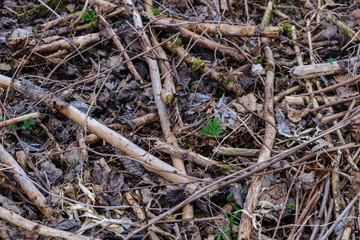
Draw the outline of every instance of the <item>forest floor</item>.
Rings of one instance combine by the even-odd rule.
[[[1,239],[187,239],[358,239],[360,227],[359,203],[360,199],[360,100],[358,75],[360,44],[360,1],[326,0],[275,1],[195,0],[49,0],[43,1],[2,0],[0,5],[0,232]]]

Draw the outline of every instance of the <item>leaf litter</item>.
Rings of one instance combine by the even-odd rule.
[[[5,0],[0,3],[0,94],[1,172],[1,239],[33,239],[36,235],[43,239],[61,234],[66,239],[77,237],[105,239],[286,239],[357,239],[360,226],[355,219],[359,216],[359,104],[357,80],[359,61],[359,1],[181,1],[175,0],[153,1],[84,1],[52,0],[41,3],[34,1]],[[50,227],[42,232],[26,228],[25,220]],[[12,222],[6,215],[6,209],[22,217],[23,221]],[[267,150],[270,155],[263,162],[278,159],[265,168],[259,163]],[[21,120],[23,115],[39,112],[40,118]],[[171,144],[175,150],[170,152],[158,147],[159,143]],[[265,21],[269,10],[272,18]],[[104,30],[110,26],[114,33]],[[268,132],[275,127],[275,135]],[[199,166],[193,158],[203,162]],[[341,219],[345,224],[335,225]]]

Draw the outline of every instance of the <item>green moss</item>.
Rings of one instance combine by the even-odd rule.
[[[291,39],[292,39],[292,34],[291,29],[292,25],[288,23],[286,23],[282,25],[282,27],[287,36]]]
[[[178,38],[173,39],[171,45],[172,45],[172,49],[174,52],[180,47],[182,47],[182,39],[180,37],[176,37]]]
[[[195,60],[191,62],[191,66],[190,66],[193,71],[198,71],[196,70],[203,69],[205,66],[205,64],[203,60],[202,61],[199,57],[195,59]]]
[[[25,11],[21,8],[16,8],[15,11],[19,14],[25,13],[23,12]]]
[[[234,79],[229,77],[226,79],[227,83],[231,83],[234,82]]]

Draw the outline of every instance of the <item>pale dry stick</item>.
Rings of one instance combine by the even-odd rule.
[[[47,99],[45,103],[49,108],[54,108],[84,128],[85,124],[86,124],[89,131],[95,134],[129,156],[139,161],[143,164],[145,168],[160,175],[171,182],[185,182],[191,180],[186,176],[175,168],[169,165],[145,151],[116,132],[112,130],[90,117],[85,118],[85,114],[76,108],[54,96],[49,92],[34,85],[27,81],[23,80],[21,84],[14,86],[15,90],[23,94],[25,94],[36,101]],[[197,187],[189,185],[194,189]]]
[[[311,100],[309,96],[302,96],[298,97],[297,95],[294,95],[290,96],[286,96],[285,99],[286,103],[287,103],[290,105],[300,105],[304,106],[309,104]],[[328,97],[328,98],[330,102],[334,102],[339,101],[345,99],[345,98],[334,96],[333,96]],[[323,100],[321,96],[315,96],[318,102]],[[321,104],[320,109],[318,110],[320,110],[322,105]],[[308,110],[311,111],[311,110],[312,109]]]
[[[167,142],[171,142],[175,146],[179,147],[176,137],[172,132],[170,128],[171,124],[169,118],[167,114],[166,107],[161,99],[161,92],[162,88],[160,79],[160,75],[158,66],[157,61],[152,59],[146,56],[145,58],[149,67],[150,75],[152,86],[153,94],[159,117],[164,137]],[[124,2],[131,10],[133,15],[133,19],[135,27],[138,31],[143,33],[139,36],[142,42],[144,51],[151,49],[151,45],[149,40],[143,29],[143,25],[141,17],[138,11],[136,10],[132,0],[124,0]],[[182,173],[186,175],[186,171],[185,166],[183,160],[175,156],[171,156],[172,161],[174,168],[178,170]],[[184,205],[182,218],[193,218],[194,214],[192,206],[190,204],[185,206]]]
[[[39,112],[34,112],[36,113],[32,113],[25,115],[21,116],[11,119],[0,122],[0,128],[3,127],[13,124],[31,119],[35,119],[41,116]]]
[[[70,240],[90,240],[91,238],[77,234],[48,227],[44,225],[37,223],[34,222],[22,217],[21,216],[2,207],[0,207],[0,218],[4,219],[4,220],[9,222],[14,225],[44,237],[55,238]],[[99,238],[95,239],[99,240]]]
[[[104,17],[100,15],[99,18],[101,22],[103,22],[106,31],[110,38],[112,38],[113,41],[116,46],[121,53],[119,57],[122,56],[127,62],[126,64],[128,68],[135,80],[141,82],[139,83],[143,84],[143,81],[141,77],[137,71],[133,63],[129,60],[130,58],[122,44],[118,36]]]
[[[327,200],[329,196],[330,182],[330,178],[328,175],[326,182],[324,191],[323,196],[321,207],[319,212],[318,217],[315,223],[315,227],[312,229],[312,233],[309,240],[315,240],[316,235],[318,230],[320,226],[320,218],[321,220],[323,216],[325,211]]]
[[[338,224],[342,221],[352,208],[355,203],[358,199],[360,195],[360,191],[352,200],[347,206],[336,219],[335,221],[328,230],[320,239],[320,240],[324,240],[328,239],[330,235]]]
[[[333,200],[334,199],[330,198],[329,205],[329,207],[327,211],[325,211],[325,219],[323,223],[322,224],[320,233],[317,239],[320,239],[325,233],[327,231],[328,225],[330,221],[332,215],[332,211],[334,206]]]
[[[339,118],[344,117],[348,112],[349,111],[346,111],[338,113],[325,117],[324,116],[321,120],[321,124],[322,123],[333,120]],[[354,112],[360,109],[360,106],[358,106],[356,107],[352,109],[351,109],[350,113],[353,112]]]
[[[166,26],[178,26],[180,25],[186,28],[195,32],[200,33],[205,29],[207,29],[207,33],[212,35],[216,35],[220,32],[223,37],[261,37],[278,38],[283,29],[276,27],[252,26],[242,26],[226,24],[221,23],[219,24],[210,23],[188,22],[176,19],[168,18],[163,18],[169,22]]]
[[[280,93],[275,96],[274,97],[274,103],[277,103],[278,102],[286,96],[298,91],[301,91],[303,88],[299,85],[288,89],[287,89],[284,91]]]
[[[274,86],[275,66],[275,62],[272,51],[268,44],[268,38],[261,38],[261,44],[263,48],[265,55],[268,67],[266,75],[265,91],[264,104],[264,117],[267,121],[265,123],[265,130],[264,143],[267,145],[262,145],[258,159],[258,163],[265,162],[271,155],[271,150],[274,144],[276,136],[276,128],[272,127],[275,125],[274,112],[274,104],[273,100],[274,96]],[[248,212],[252,216],[255,210],[262,184],[263,176],[258,176],[253,179],[250,185],[244,206],[244,211]],[[250,239],[250,237],[252,230],[252,218],[247,214],[243,214],[240,222],[239,227],[238,240]],[[269,1],[260,26],[265,26],[269,24],[271,14],[273,7],[273,2]]]
[[[49,220],[53,218],[49,215],[52,211],[52,209],[47,207],[44,203],[46,199],[44,195],[40,192],[36,186],[25,177],[26,175],[25,171],[24,171],[14,158],[6,151],[4,147],[0,144],[0,161],[4,164],[12,168],[18,172],[19,173],[14,173],[13,175],[15,179],[19,184],[25,193],[29,198],[38,208],[43,215]]]
[[[331,127],[312,139],[299,145],[267,159],[261,163],[257,163],[251,166],[217,180],[210,184],[202,188],[174,207],[163,213],[151,220],[145,225],[129,234],[126,239],[131,239],[131,237],[147,228],[147,227],[178,210],[185,205],[194,201],[202,197],[206,196],[212,192],[217,190],[234,182],[236,182],[244,178],[252,176],[257,173],[267,168],[277,162],[293,154],[299,150],[304,148],[309,144],[318,140],[331,133],[348,125],[356,120],[360,118],[360,114],[352,117],[347,120],[340,123],[335,127]]]
[[[44,44],[33,49],[34,52],[52,52],[56,51],[60,49],[68,49],[72,47],[73,44],[77,47],[79,47],[91,44],[100,41],[101,39],[100,33],[91,33],[93,34],[89,34],[82,36],[70,38],[67,40],[63,40],[65,39],[55,41],[48,44]]]
[[[252,149],[242,148],[224,147],[219,147],[216,152],[217,155],[234,156],[251,157],[255,157],[259,155],[260,149]]]
[[[164,78],[163,88],[161,91],[161,98],[164,103],[169,104],[173,99],[176,92],[176,89],[173,77],[171,74],[166,74],[166,72],[170,69],[170,65],[168,61],[168,58],[165,52],[161,46],[160,46],[155,49],[158,53],[160,57],[166,60],[161,63],[160,69],[163,74],[165,74],[162,78]],[[153,12],[151,8],[153,7],[153,3],[152,0],[144,0],[146,10],[146,14],[151,18],[155,17]],[[158,45],[159,42],[157,37],[156,34],[155,30],[151,29],[150,28],[150,32],[152,36],[150,39],[152,46]]]

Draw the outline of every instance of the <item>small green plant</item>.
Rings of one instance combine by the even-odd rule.
[[[337,58],[331,58],[325,59],[329,62],[333,62],[336,61],[341,57],[339,56],[335,57]]]
[[[152,11],[154,15],[159,15],[161,12],[156,8],[151,8]]]
[[[217,233],[215,233],[216,240],[228,240],[228,238],[225,233],[229,231],[231,228],[229,227],[224,229],[224,227],[222,226],[220,226],[221,230],[221,232]]]
[[[205,64],[203,60],[202,61],[199,57],[197,58],[193,61],[191,62],[191,66],[190,66],[193,71],[196,71],[205,67]]]
[[[36,121],[35,119],[30,119],[23,121],[23,127],[28,130],[33,132],[37,132],[36,133],[40,130],[36,129],[35,129],[31,126],[35,125]]]
[[[283,27],[285,34],[286,32],[287,37],[291,39],[292,37],[292,33],[291,29],[292,25],[288,23],[286,23],[282,25],[282,29]]]
[[[217,117],[212,120],[208,120],[208,122],[207,126],[203,125],[202,128],[203,130],[198,133],[200,133],[205,135],[219,137],[219,134],[223,132],[223,131],[220,127],[220,122],[218,118]]]
[[[290,212],[294,212],[295,210],[295,204],[293,203],[289,203],[288,206]]]
[[[159,70],[161,68],[162,60],[158,60],[157,62]]]
[[[74,169],[78,166],[79,162],[75,157],[70,166],[70,168],[73,170]]]
[[[88,11],[90,10],[86,11],[83,15],[82,18],[87,21],[92,22],[95,20],[95,14],[94,10],[92,10]]]

